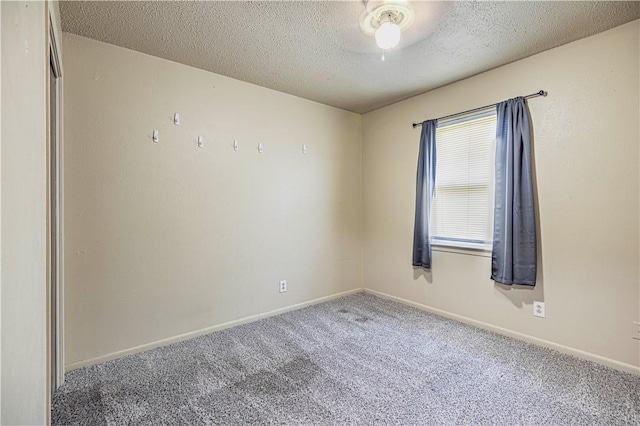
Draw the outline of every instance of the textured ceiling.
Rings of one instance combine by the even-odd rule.
[[[89,1],[83,2],[65,1],[60,4],[63,30],[69,32],[185,64],[355,112],[363,113],[575,40],[612,28],[640,17],[640,2],[410,2],[416,13],[416,21],[403,35],[400,46],[387,54],[384,63],[373,38],[363,34],[358,21],[365,10],[366,1],[268,1],[264,2],[222,1],[185,2],[181,1]]]

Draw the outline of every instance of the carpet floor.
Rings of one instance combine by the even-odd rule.
[[[640,377],[625,373],[483,330],[368,294],[359,293],[335,300],[68,373],[65,384],[54,394],[52,416],[53,425],[143,425],[274,424],[297,425],[421,425],[462,424],[547,425],[640,424]]]

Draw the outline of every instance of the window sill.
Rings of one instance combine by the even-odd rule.
[[[491,245],[458,242],[442,241],[433,241],[431,244],[433,251],[445,252],[484,257],[492,257],[492,249]]]

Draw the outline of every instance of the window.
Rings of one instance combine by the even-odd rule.
[[[478,249],[491,249],[493,222],[493,186],[496,125],[496,115],[495,108],[484,112],[439,122],[436,132],[436,180],[432,208],[431,231],[433,245]]]

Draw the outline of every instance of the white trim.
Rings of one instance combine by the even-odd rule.
[[[0,334],[2,330],[1,314],[2,288],[2,272],[1,274],[2,266],[2,261],[1,263],[2,255],[2,230],[0,226]],[[2,351],[1,338],[0,341],[0,424],[2,420],[2,385],[1,387],[2,379],[2,356],[1,358]],[[1,165],[2,153],[2,142],[1,138],[2,132],[2,120],[3,122],[1,111],[0,112],[0,163]],[[2,68],[2,55],[1,42],[0,45],[0,75]],[[0,3],[0,34],[2,34],[2,21],[1,12],[2,8]],[[0,77],[0,104],[1,106],[2,92],[2,80]],[[0,224],[1,224],[2,209],[1,196],[0,199]],[[0,189],[2,186],[2,178],[1,180],[2,173],[0,173]]]
[[[221,330],[256,321],[288,312],[301,309],[310,306],[364,291],[362,288],[358,288],[300,303],[286,307],[277,309],[264,313],[250,316],[178,335],[104,355],[86,360],[78,361],[65,365],[65,372],[105,362],[158,347],[164,346],[193,338]]]
[[[57,348],[57,371],[56,384],[58,388],[64,384],[64,349],[65,345],[64,332],[64,287],[65,276],[64,269],[64,173],[63,117],[63,95],[64,91],[63,80],[61,73],[61,69],[58,70],[59,75],[56,80],[57,100],[56,111],[57,115],[56,120],[57,154],[57,167],[58,199],[56,204],[57,208],[57,256],[58,262],[57,269],[57,308],[56,306],[57,317],[56,332],[58,345]]]
[[[63,134],[62,125],[62,97],[63,93],[62,86],[61,37],[59,33],[58,19],[54,3],[49,1],[48,5],[49,19],[49,39],[47,61],[47,69],[49,69],[49,58],[52,62],[56,79],[56,160],[56,178],[57,184],[56,193],[57,197],[56,204],[56,223],[48,226],[55,226],[57,239],[56,254],[57,258],[56,273],[56,323],[49,326],[55,327],[56,341],[56,367],[55,388],[60,387],[64,382],[64,304],[63,300],[64,290],[64,279],[63,268],[64,260],[63,253],[64,247],[63,242],[63,195],[62,190],[63,186],[62,151],[62,138]],[[50,90],[47,90],[48,106],[50,103],[49,96]],[[50,141],[48,141],[48,150],[50,147]]]
[[[473,256],[483,257],[490,258],[493,256],[491,251],[476,249],[456,247],[440,246],[432,245],[432,251],[439,252],[452,253]]]
[[[261,314],[254,315],[156,341],[86,360],[76,362],[65,365],[65,372],[105,362],[148,350],[197,337],[217,331],[278,315],[360,292],[364,292],[388,299],[438,315],[523,341],[551,349],[583,359],[607,366],[615,369],[640,376],[640,367],[618,361],[588,352],[525,334],[449,312],[374,290],[359,288],[274,310]]]
[[[437,251],[470,255],[485,257],[491,257],[492,253],[492,246],[488,244],[470,243],[458,242],[432,239],[431,247],[433,251]]]
[[[365,288],[365,292],[371,294],[424,310],[428,312],[487,330],[523,341],[547,348],[582,359],[594,362],[600,364],[625,372],[634,374],[640,376],[640,366],[636,366],[618,361],[595,354],[539,338],[473,319],[460,315],[452,313],[388,294]]]
[[[491,251],[492,248],[490,243],[483,243],[460,241],[454,241],[446,239],[442,239],[437,237],[432,237],[432,246],[445,247],[459,248],[480,251]]]
[[[63,100],[64,86],[64,80],[62,76],[57,79],[58,97],[58,105],[57,109],[58,115],[58,183],[59,187],[58,212],[58,277],[58,304],[57,308],[58,316],[58,340],[59,344],[58,351],[58,373],[57,382],[58,386],[62,386],[65,381],[64,373],[65,347],[65,300],[64,296],[65,292],[65,258],[64,253],[65,247],[64,243],[65,239],[64,214],[64,141],[64,104]]]

